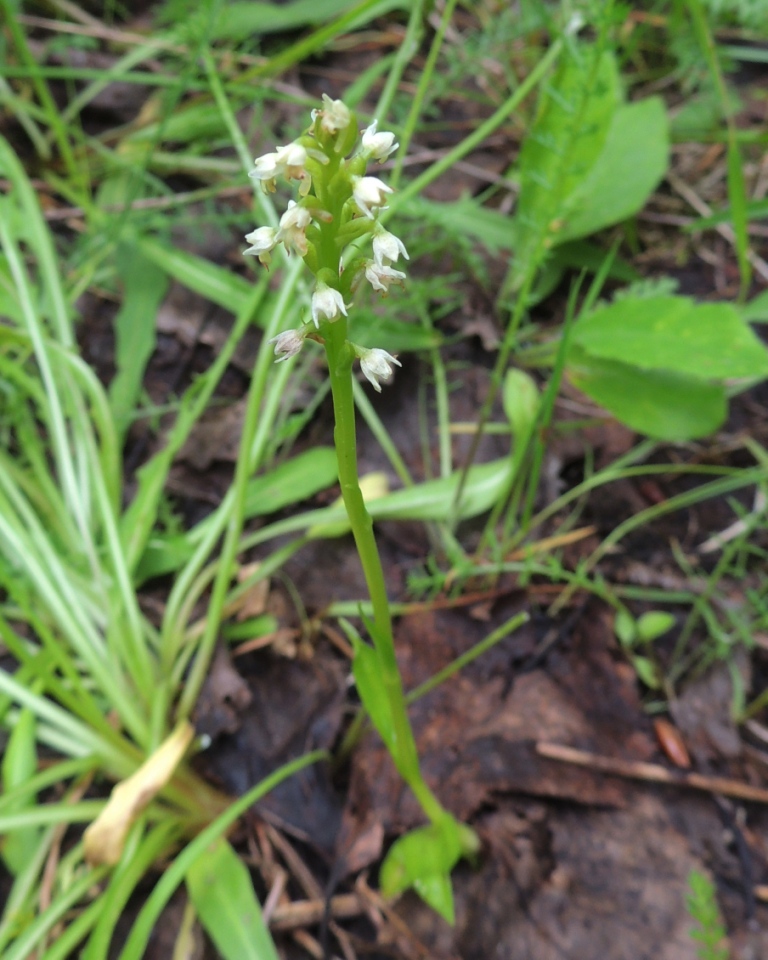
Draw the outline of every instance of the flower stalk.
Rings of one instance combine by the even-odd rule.
[[[357,640],[355,664],[360,696],[392,755],[393,761],[435,828],[452,838],[448,846],[457,846],[457,856],[477,849],[476,835],[466,827],[460,827],[435,797],[422,776],[395,652],[391,614],[385,578],[371,519],[364,501],[358,474],[353,374],[356,359],[364,375],[378,392],[400,362],[383,349],[362,347],[349,340],[349,309],[360,286],[367,282],[375,292],[387,296],[390,285],[404,282],[405,274],[391,266],[400,258],[409,259],[403,241],[382,228],[377,218],[393,191],[381,179],[365,175],[368,162],[383,162],[398,146],[392,133],[378,131],[375,122],[363,132],[360,145],[355,118],[345,105],[324,95],[322,108],[312,112],[312,123],[305,135],[256,161],[254,176],[271,192],[278,176],[300,183],[298,202],[291,201],[275,233],[260,227],[246,238],[253,245],[245,252],[257,256],[266,265],[273,247],[283,241],[287,251],[299,254],[316,279],[309,316],[301,328],[284,332],[274,339],[277,361],[288,360],[299,352],[306,338],[324,345],[330,378],[335,421],[334,436],[341,493],[366,581],[374,619],[366,624],[373,646]],[[358,659],[374,660],[375,687],[359,682]],[[374,257],[362,257],[352,248],[344,261],[350,243],[368,240]]]

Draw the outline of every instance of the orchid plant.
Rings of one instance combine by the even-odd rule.
[[[394,265],[409,258],[404,243],[380,224],[377,217],[393,190],[379,178],[365,175],[369,162],[383,163],[399,147],[392,132],[378,131],[376,120],[359,135],[356,117],[342,101],[323,96],[323,107],[312,111],[310,128],[296,140],[258,158],[250,175],[273,193],[279,178],[298,183],[298,199],[290,201],[277,227],[262,226],[247,235],[248,253],[268,268],[273,250],[282,243],[288,255],[299,254],[315,279],[308,320],[300,327],[281,332],[271,340],[278,363],[297,356],[307,338],[324,346],[330,376],[335,422],[334,437],[341,491],[368,588],[373,616],[363,618],[372,643],[365,642],[350,624],[345,625],[354,649],[353,672],[361,700],[399,770],[431,823],[403,837],[391,848],[380,873],[383,892],[394,895],[412,886],[439,912],[451,920],[454,914],[449,872],[461,856],[476,853],[479,841],[471,829],[458,823],[442,806],[422,776],[395,653],[391,613],[382,566],[370,516],[365,506],[357,465],[353,365],[358,360],[363,374],[378,392],[400,362],[383,349],[362,347],[349,340],[349,314],[356,292],[366,283],[385,297],[393,285],[402,284],[406,275]],[[359,244],[370,239],[373,256],[360,256]]]

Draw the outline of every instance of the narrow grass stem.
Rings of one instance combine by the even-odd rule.
[[[439,27],[432,42],[429,53],[420,77],[416,93],[411,102],[410,108],[401,137],[400,147],[397,154],[394,167],[389,180],[390,185],[394,190],[399,182],[403,167],[403,163],[418,122],[422,114],[425,99],[432,84],[434,72],[438,56],[442,46],[446,31],[458,0],[448,0],[442,14]],[[420,8],[424,4],[417,4],[416,8]]]
[[[557,39],[536,66],[515,91],[489,118],[482,123],[467,137],[403,188],[389,200],[388,207],[380,215],[380,221],[384,223],[404,204],[421,192],[442,174],[446,172],[478,146],[510,116],[533,90],[557,60],[563,48],[563,40]]]
[[[178,719],[189,716],[202,687],[213,652],[221,623],[244,522],[248,481],[256,468],[265,448],[281,397],[280,378],[287,379],[289,365],[285,364],[274,377],[271,389],[266,390],[274,368],[272,352],[267,346],[260,351],[249,390],[240,446],[233,485],[228,498],[227,518],[224,542],[207,614],[206,629],[199,646],[179,702]],[[286,272],[285,282],[265,333],[265,341],[275,334],[285,315],[291,308],[302,263],[297,260],[294,266]]]
[[[412,7],[404,38],[397,51],[391,68],[388,73],[386,81],[375,110],[375,118],[381,119],[389,115],[396,92],[405,69],[412,61],[418,50],[419,44],[424,31],[423,27],[425,0],[418,0]],[[407,150],[407,138],[404,145]]]

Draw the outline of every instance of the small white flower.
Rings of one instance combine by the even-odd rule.
[[[380,265],[384,265],[385,261],[396,262],[401,254],[408,261],[409,256],[402,241],[394,235],[378,225],[377,226],[373,238],[373,252],[375,262]]]
[[[281,172],[278,164],[279,156],[275,151],[264,155],[255,159],[254,164],[254,169],[249,172],[249,177],[263,181],[273,181]]]
[[[249,177],[262,181],[267,189],[274,191],[276,178],[281,175],[287,179],[305,180],[309,178],[306,166],[308,155],[307,151],[300,143],[292,142],[285,146],[276,148],[276,152],[266,154],[254,160],[254,169],[249,173]]]
[[[347,312],[341,292],[319,281],[312,296],[311,307],[312,318],[318,330],[321,319],[332,321],[336,320],[340,314],[347,316]]]
[[[393,373],[391,365],[403,366],[400,362],[383,349],[374,348],[360,350],[359,355],[362,372],[377,392],[381,392],[380,380],[388,380]]]
[[[299,330],[288,330],[281,333],[267,341],[270,344],[275,344],[274,351],[278,363],[288,359],[298,353],[303,346],[304,338]]]
[[[257,256],[262,264],[266,266],[271,262],[271,258],[270,254],[277,242],[276,236],[277,232],[273,227],[261,227],[245,236],[246,241],[252,245],[243,254]]]
[[[405,273],[396,270],[389,266],[380,264],[373,261],[366,261],[365,268],[365,276],[375,291],[387,293],[390,285],[393,283],[401,283],[406,277]]]
[[[348,128],[351,118],[350,111],[341,100],[332,100],[327,94],[323,94],[322,98],[324,105],[323,109],[310,111],[313,122],[320,116],[320,124],[323,130],[331,135]]]
[[[374,120],[372,124],[363,131],[362,140],[362,149],[368,158],[382,163],[398,148],[399,143],[395,142],[395,134],[391,132],[376,132],[378,121]]]
[[[293,249],[302,256],[306,255],[308,247],[305,232],[312,219],[310,211],[306,208],[298,205],[293,201],[289,201],[287,210],[281,217],[276,235],[276,242],[283,242],[289,254]]]
[[[288,179],[302,179],[307,176],[307,172],[305,168],[308,157],[308,152],[302,145],[296,142],[292,142],[284,147],[277,147],[277,152],[284,175]]]
[[[384,206],[387,193],[393,193],[392,189],[376,177],[353,177],[353,199],[362,213],[370,219],[374,219],[374,214],[372,208],[380,208]]]

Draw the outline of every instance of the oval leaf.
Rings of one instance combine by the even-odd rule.
[[[768,351],[732,304],[726,303],[697,304],[689,298],[677,296],[659,296],[639,299],[626,298],[595,311],[577,322],[573,331],[573,342],[592,357],[623,362],[642,369],[671,371],[700,379],[752,378],[768,376]]]
[[[581,356],[578,364],[568,368],[568,375],[573,384],[624,423],[633,429],[655,439],[678,441],[706,436],[715,432],[725,420],[727,409],[724,387],[665,371],[641,370],[627,364],[611,360],[600,360]]]
[[[224,960],[279,960],[273,941],[263,919],[260,905],[256,897],[248,870],[229,844],[224,840],[219,840],[210,845],[204,854],[195,861],[186,873],[187,890],[202,924]]]

